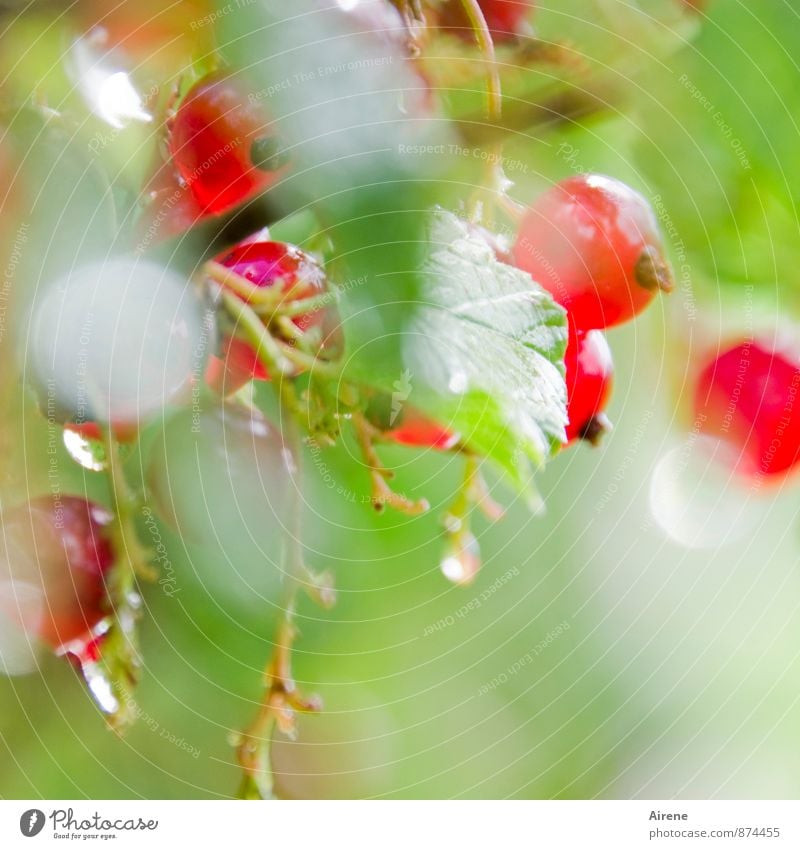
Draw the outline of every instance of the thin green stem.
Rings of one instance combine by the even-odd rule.
[[[154,580],[157,574],[150,564],[151,552],[139,542],[135,514],[141,503],[128,484],[116,441],[109,426],[103,434],[108,467],[107,475],[113,510],[113,518],[110,528],[111,542],[116,558],[107,582],[111,624],[104,637],[100,662],[81,665],[86,682],[91,685],[98,674],[110,686],[113,702],[104,697],[96,699],[112,728],[120,732],[135,720],[136,714],[131,692],[138,680],[140,663],[137,641],[136,624],[140,614],[140,601],[137,590],[137,577],[147,580]]]
[[[302,352],[292,345],[278,340],[279,349],[284,357],[303,371],[307,371],[318,377],[323,377],[333,380],[339,379],[342,372],[341,366],[336,363],[330,363],[315,356]]]
[[[135,520],[136,511],[141,506],[140,499],[129,487],[119,452],[117,442],[108,426],[105,431],[105,449],[108,466],[107,472],[114,516],[112,527],[112,533],[115,537],[118,564],[124,564],[127,568],[122,571],[131,576],[124,581],[126,587],[131,588],[137,575],[151,581],[157,576],[153,567],[149,565],[150,553],[139,541]]]
[[[502,117],[502,89],[492,36],[478,0],[460,0],[471,26],[478,46],[483,57],[487,78],[487,112],[490,122],[499,123]],[[484,187],[490,194],[491,199],[488,210],[484,210],[481,200],[482,190],[477,190],[470,203],[470,218],[476,222],[482,220],[488,226],[492,226],[494,217],[493,210],[496,197],[505,191],[506,181],[502,166],[502,141],[497,141],[491,145],[483,181]]]
[[[478,0],[460,0],[465,13],[468,18],[479,49],[483,57],[487,76],[487,110],[489,119],[493,122],[499,122],[502,114],[502,91],[493,40]]]
[[[375,428],[371,425],[361,411],[353,411],[352,420],[355,431],[372,483],[372,502],[375,509],[380,511],[387,505],[400,512],[413,516],[426,512],[430,507],[429,502],[425,499],[414,501],[392,490],[386,480],[393,474],[383,466],[375,450],[374,441],[376,434]]]
[[[209,261],[204,267],[205,275],[212,281],[227,290],[236,294],[258,313],[294,315],[300,315],[317,310],[336,301],[336,294],[331,291],[308,297],[294,298],[293,293],[304,289],[309,284],[302,276],[293,280],[291,287],[284,286],[282,278],[277,278],[271,286],[259,287],[243,276],[214,261]]]
[[[295,715],[297,711],[311,711],[320,709],[319,700],[302,698],[292,674],[292,648],[298,632],[294,621],[300,589],[308,588],[310,573],[305,564],[302,543],[302,501],[300,457],[301,441],[293,410],[285,408],[286,391],[283,386],[288,381],[281,379],[277,388],[286,415],[283,429],[286,446],[296,465],[291,473],[292,503],[289,546],[284,571],[285,590],[273,645],[273,651],[264,670],[264,693],[254,720],[241,735],[237,749],[237,759],[243,772],[238,796],[245,799],[274,797],[274,782],[270,758],[272,738],[276,728],[291,736],[295,734]]]
[[[292,343],[300,348],[306,347],[306,332],[302,330],[289,318],[282,315],[273,319],[280,332],[280,335],[287,339],[291,340]]]
[[[261,289],[247,279],[216,262],[210,261],[204,267],[204,272],[208,278],[223,287],[237,294],[251,304],[257,303],[265,294],[274,300],[274,293],[269,289]]]
[[[283,354],[278,343],[269,333],[256,312],[237,295],[223,290],[222,297],[223,306],[234,321],[236,330],[246,337],[253,347],[258,357],[262,359],[270,374],[275,376],[288,374],[293,371],[292,365]]]
[[[267,304],[254,306],[255,311],[260,315],[267,317],[275,315],[290,317],[302,316],[316,312],[335,303],[339,299],[333,294],[329,292],[323,294],[295,300],[287,301],[275,305]]]

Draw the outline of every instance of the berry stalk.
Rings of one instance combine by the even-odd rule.
[[[446,578],[457,585],[467,585],[474,580],[481,566],[481,554],[479,544],[471,529],[471,516],[473,507],[478,507],[490,521],[496,521],[503,517],[503,508],[493,500],[489,494],[487,485],[481,473],[477,456],[462,451],[465,461],[464,478],[457,495],[443,518],[445,541],[444,553],[439,567]]]
[[[151,552],[139,542],[135,517],[140,501],[128,485],[120,456],[117,442],[109,426],[104,432],[105,449],[108,464],[107,473],[113,511],[109,532],[116,558],[108,579],[108,600],[111,617],[109,626],[99,639],[100,657],[81,660],[80,668],[94,699],[106,716],[110,726],[120,733],[136,719],[131,693],[138,681],[141,666],[136,626],[141,614],[141,600],[137,587],[137,578],[152,581],[157,575],[151,564]]]
[[[487,116],[492,123],[499,123],[502,117],[502,88],[497,64],[493,37],[479,0],[459,0],[471,27],[478,47],[482,55],[486,71],[487,99]],[[485,216],[479,199],[483,191],[479,189],[471,204],[471,217],[474,222],[484,219],[486,224],[491,226],[494,217],[493,210],[496,198],[504,194],[508,184],[502,165],[502,140],[496,140],[491,144],[483,181],[483,188],[489,193],[490,201]]]
[[[307,371],[314,380],[334,381],[337,386],[337,397],[348,409],[361,450],[372,480],[373,500],[376,509],[382,510],[386,505],[410,515],[418,515],[430,508],[427,500],[413,501],[392,490],[386,480],[392,475],[382,466],[373,444],[381,436],[360,411],[361,389],[342,379],[341,365],[323,360],[307,342],[307,331],[296,326],[297,314],[306,315],[309,309],[301,310],[298,306],[308,301],[312,302],[312,309],[323,309],[329,306],[333,297],[330,293],[294,301],[284,292],[257,287],[244,277],[214,262],[206,264],[206,272],[212,283],[220,287],[221,304],[234,324],[234,332],[250,344],[267,372],[278,377],[276,384],[284,409],[296,419],[308,423],[310,410],[300,400],[292,382],[288,378]],[[251,302],[256,296],[266,302],[265,291],[271,295],[267,318],[257,312]],[[290,342],[273,333],[273,329],[279,330]]]
[[[493,122],[499,122],[502,112],[502,93],[499,73],[496,61],[494,43],[485,17],[478,0],[459,0],[472,28],[477,45],[483,57],[487,78],[487,109],[489,119]]]
[[[298,631],[295,620],[300,591],[304,590],[323,606],[329,609],[336,601],[329,577],[313,575],[305,564],[302,547],[302,520],[301,469],[295,465],[292,476],[293,493],[289,547],[284,578],[286,586],[275,634],[273,651],[264,669],[264,693],[256,715],[251,723],[240,735],[237,743],[236,756],[243,773],[237,796],[241,799],[274,799],[274,785],[271,762],[271,743],[276,729],[290,737],[296,736],[296,712],[317,712],[323,705],[317,696],[303,697],[295,681],[292,669],[292,650]],[[285,435],[288,450],[298,463],[300,456],[300,435],[290,410],[287,411]],[[285,395],[279,387],[278,392],[283,403]]]
[[[367,420],[362,411],[354,411],[352,415],[353,424],[360,447],[372,481],[372,498],[375,509],[381,511],[387,505],[400,512],[413,516],[426,512],[430,506],[427,500],[423,499],[414,501],[392,490],[386,481],[394,474],[384,467],[375,451],[374,440],[378,436],[378,432]]]

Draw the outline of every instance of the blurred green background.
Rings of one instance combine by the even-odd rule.
[[[797,165],[800,23],[796,6],[787,0],[758,5],[712,0],[697,11],[676,0],[541,3],[534,21],[539,39],[525,59],[500,51],[508,96],[506,168],[520,202],[574,171],[603,171],[637,185],[654,203],[676,271],[678,291],[633,324],[609,333],[617,370],[610,415],[616,427],[599,450],[578,446],[555,458],[537,478],[548,509],[537,517],[495,479],[509,512],[497,524],[475,519],[485,564],[473,586],[454,589],[439,573],[440,529],[436,517],[449,502],[461,476],[460,458],[394,447],[381,454],[398,473],[397,490],[432,501],[432,513],[419,518],[375,514],[365,502],[369,482],[350,441],[305,458],[307,555],[313,567],[335,572],[340,602],[327,613],[302,600],[295,664],[298,683],[323,697],[325,712],[302,719],[297,743],[279,739],[275,748],[278,789],[292,797],[513,798],[795,798],[800,791],[800,762],[792,754],[800,742],[800,593],[796,486],[790,479],[769,492],[745,493],[695,457],[684,401],[699,357],[728,337],[746,332],[793,333],[798,291]],[[273,603],[243,595],[213,552],[188,547],[162,527],[175,584],[146,588],[142,636],[144,676],[136,696],[140,722],[121,740],[108,731],[74,670],[61,659],[46,658],[38,675],[0,679],[0,796],[62,798],[221,798],[231,796],[239,780],[229,736],[248,722],[260,699],[260,679],[276,613]],[[26,98],[51,86],[50,99],[71,96],[56,72],[62,49],[58,7],[46,5],[16,21],[15,53],[0,48],[5,109],[17,111]],[[47,489],[46,427],[13,374],[6,379],[2,500]],[[495,134],[468,118],[482,104],[480,64],[450,39],[427,43],[422,55],[451,131],[481,150]],[[479,175],[474,158],[414,165],[448,186],[438,202],[450,207]],[[60,462],[63,489],[106,499],[104,482],[70,464],[65,453]],[[122,132],[101,161],[137,173],[136,142]],[[248,20],[244,12],[223,16],[228,49]],[[189,34],[200,12],[183,10],[174,27]],[[169,51],[150,51],[176,74]],[[135,454],[128,465],[133,480],[142,475]],[[429,193],[421,179],[408,204]],[[144,4],[138,15],[167,20]]]

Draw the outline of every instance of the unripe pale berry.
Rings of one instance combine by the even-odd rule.
[[[257,603],[262,598],[274,598],[281,580],[289,510],[296,496],[295,461],[279,430],[258,411],[239,404],[219,403],[202,410],[181,410],[166,422],[154,439],[148,461],[149,504],[160,519],[176,531],[185,543],[203,548],[193,568],[198,570],[195,577],[232,602]]]
[[[49,285],[37,297],[33,307],[26,370],[39,393],[46,416],[58,420],[110,422],[117,428],[135,427],[168,405],[189,401],[194,383],[203,372],[208,354],[217,342],[213,316],[189,280],[149,260],[120,257],[79,267]]]

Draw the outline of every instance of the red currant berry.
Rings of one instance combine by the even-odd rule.
[[[163,161],[160,155],[152,177],[147,183],[142,193],[143,212],[137,223],[136,235],[142,247],[154,245],[164,240],[176,237],[185,233],[209,215],[202,204],[182,181],[178,174],[172,161]]]
[[[99,442],[103,441],[103,433],[99,425],[94,422],[66,422],[64,425],[65,430],[75,433],[87,440]],[[139,430],[134,424],[124,424],[112,425],[113,436],[118,442],[125,443],[130,443],[135,441],[138,437]]]
[[[210,356],[205,376],[206,384],[220,395],[229,396],[235,393],[251,380],[269,380],[269,375],[255,351],[247,342],[237,337],[224,336],[219,354]]]
[[[479,4],[494,42],[512,41],[522,32],[523,23],[532,16],[536,5],[534,0],[479,0]],[[448,0],[443,7],[441,15],[441,27],[450,29],[460,37],[469,40],[475,40],[470,22],[460,0]]]
[[[777,350],[757,342],[745,341],[727,349],[706,365],[699,376],[694,398],[694,408],[697,425],[701,432],[719,439],[730,447],[731,464],[736,471],[749,477],[780,475],[796,468],[800,457],[800,403],[797,398],[800,387],[800,356]]]
[[[613,378],[613,362],[610,349],[603,333],[597,329],[586,332],[571,331],[565,358],[566,379],[568,400],[567,406],[568,420],[566,431],[569,443],[579,438],[596,444],[602,435],[610,429],[610,424],[604,413],[611,393]]]
[[[409,410],[402,418],[401,423],[386,433],[387,438],[404,445],[418,447],[427,447],[442,451],[450,450],[459,442],[460,436],[454,433],[415,410]]]
[[[10,581],[35,586],[42,594],[42,615],[37,625],[36,636],[56,648],[86,635],[107,615],[105,575],[114,562],[114,555],[108,532],[111,516],[102,508],[80,497],[66,496],[57,499],[45,496],[4,512],[0,517],[8,560],[6,567]]]
[[[434,421],[421,411],[406,403],[399,411],[393,409],[391,397],[387,395],[378,395],[370,401],[366,411],[366,416],[373,426],[379,430],[385,439],[408,446],[446,451],[455,447],[460,442],[460,436]]]
[[[217,257],[217,262],[260,288],[280,286],[284,303],[308,299],[325,293],[329,289],[324,269],[310,256],[292,244],[256,239],[247,239]],[[222,339],[221,357],[212,357],[206,373],[206,381],[212,388],[226,395],[232,394],[250,379],[269,380],[269,375],[249,343],[227,336]],[[295,316],[291,322],[305,334],[317,333],[316,347],[328,359],[340,354],[341,342],[338,313],[332,304],[322,308]]]
[[[285,303],[310,298],[327,292],[327,281],[325,273],[315,259],[292,244],[272,241],[255,241],[245,240],[228,251],[221,253],[217,259],[219,263],[261,289],[271,288],[277,284],[281,287]],[[321,326],[324,321],[324,309],[294,317],[293,322],[300,330],[305,331],[314,326]]]
[[[204,78],[194,85],[182,101],[171,124],[170,149],[175,163],[183,179],[199,202],[210,212],[222,213],[238,205],[254,195],[264,191],[278,180],[286,161],[274,131],[259,104],[249,100],[240,81],[229,74],[215,73]]]
[[[642,311],[651,301],[659,289],[669,291],[672,287],[671,272],[664,258],[657,222],[652,209],[644,197],[620,181],[600,175],[580,175],[561,182],[542,195],[524,215],[513,251],[515,265],[528,273],[568,310],[576,328],[583,330],[608,327],[623,323]]]

